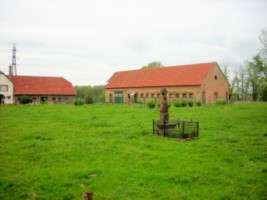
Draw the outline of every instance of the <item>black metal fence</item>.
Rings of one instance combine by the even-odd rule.
[[[164,124],[162,123],[158,120],[153,120],[153,134],[158,134],[159,136],[160,131],[164,133],[164,136],[169,137],[176,138],[180,138],[184,139],[187,138],[191,138],[198,137],[199,133],[199,122],[190,121],[176,120],[170,120]]]

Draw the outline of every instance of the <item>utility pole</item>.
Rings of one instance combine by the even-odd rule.
[[[12,75],[16,76],[17,74],[16,58],[16,45],[17,44],[13,43],[12,56],[12,67],[11,65],[12,69],[11,68]]]

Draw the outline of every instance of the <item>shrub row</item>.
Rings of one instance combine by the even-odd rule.
[[[74,105],[84,105],[84,100],[80,98],[79,98],[74,101]]]
[[[201,106],[201,102],[195,102],[192,100],[178,100],[174,102],[173,101],[173,105],[176,107],[187,107],[185,106],[193,107],[194,105],[199,106]],[[160,107],[160,103],[158,101],[158,103],[154,100],[150,100],[146,102],[146,106],[149,108],[151,108],[151,109],[156,107],[156,106]],[[172,104],[168,104],[168,107],[172,106],[170,105]]]
[[[228,102],[226,100],[222,98],[218,98],[217,100],[216,98],[215,104],[218,105],[224,105]]]
[[[193,107],[194,104],[198,106],[201,106],[201,102],[197,101],[199,102],[195,102],[192,100],[178,100],[173,103],[175,107],[187,107],[185,106]]]

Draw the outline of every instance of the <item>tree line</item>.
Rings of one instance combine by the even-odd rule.
[[[244,64],[235,69],[233,74],[233,78],[229,81],[229,75],[226,66],[223,71],[230,85],[230,92],[229,92],[231,100],[244,101],[267,101],[267,30],[262,30],[259,39],[263,46],[257,54],[250,60],[245,61]]]
[[[97,103],[101,103],[105,102],[105,96],[104,85],[100,85],[96,86],[75,86],[74,89],[76,90],[77,94],[76,98],[85,100],[84,101],[84,103],[88,104]]]

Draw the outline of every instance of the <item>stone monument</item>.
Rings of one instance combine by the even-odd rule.
[[[159,92],[161,93],[160,110],[160,120],[159,133],[158,131],[159,135],[160,135],[164,136],[165,134],[166,123],[169,121],[168,104],[167,98],[167,94],[168,92],[166,88],[164,88]]]

